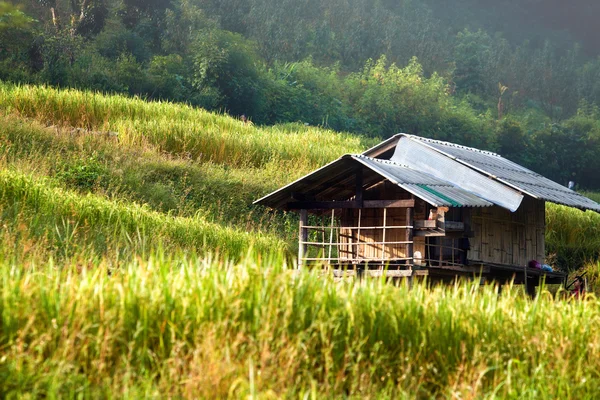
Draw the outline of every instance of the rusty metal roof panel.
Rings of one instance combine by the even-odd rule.
[[[275,208],[283,208],[288,203],[295,200],[291,197],[296,193],[309,194],[313,196],[324,196],[328,198],[334,196],[339,200],[351,197],[354,192],[336,189],[336,185],[343,186],[352,172],[360,165],[366,167],[372,173],[366,178],[365,186],[369,186],[385,179],[397,185],[423,200],[435,206],[464,207],[488,207],[494,204],[450,183],[427,174],[390,161],[371,158],[363,155],[347,155],[339,159],[254,202],[254,203],[269,206]],[[353,190],[355,185],[349,185]]]
[[[419,141],[462,164],[472,168],[489,177],[535,198],[584,210],[592,210],[600,213],[600,205],[588,198],[507,159],[495,153],[445,142],[408,135],[404,135],[413,140]]]
[[[253,203],[268,206],[274,208],[283,208],[289,202],[293,200],[292,197],[294,193],[319,192],[319,187],[323,191],[329,188],[339,181],[347,177],[347,171],[352,167],[353,161],[346,156],[336,160],[277,190],[255,201]]]

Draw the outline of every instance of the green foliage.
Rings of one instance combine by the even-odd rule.
[[[218,95],[217,101],[229,112],[234,115],[260,115],[264,102],[262,69],[259,64],[260,59],[252,44],[240,35],[220,30],[211,30],[200,33],[196,40],[193,51],[194,67],[194,78],[193,82],[196,89],[203,91],[209,88],[216,91]]]
[[[345,91],[347,84],[339,75],[338,70],[334,68],[318,68],[310,59],[298,63],[282,64],[276,63],[269,71],[269,78],[266,91],[266,122],[273,123],[292,121],[301,121],[305,123],[327,127],[342,131],[356,129],[352,111],[344,100],[346,96]]]
[[[481,30],[473,33],[467,29],[458,33],[454,50],[454,58],[456,65],[454,76],[458,90],[470,93],[477,93],[481,94],[485,93],[486,68],[485,63],[489,60],[492,43],[491,39],[487,33]]]
[[[69,185],[85,192],[93,189],[98,184],[100,180],[106,172],[106,168],[93,156],[86,160],[82,160],[82,162],[66,163],[60,168],[57,174],[57,178],[63,181]]]
[[[43,69],[39,73],[42,80],[56,86],[69,86],[69,81],[70,69],[74,62],[81,48],[82,40],[80,37],[70,35],[67,31],[59,31],[54,34],[44,37],[42,48]]]
[[[597,119],[581,114],[566,121],[562,125],[552,124],[543,130],[536,133],[535,143],[541,155],[540,164],[537,169],[543,171],[552,179],[564,184],[571,180],[576,181],[580,188],[594,188],[599,187],[600,183],[596,172],[600,166],[597,155],[600,150],[600,126]]]
[[[147,73],[150,84],[153,89],[150,95],[151,98],[166,99],[171,99],[177,101],[184,101],[187,97],[187,90],[185,82],[186,67],[181,57],[174,54],[167,56],[154,56],[148,67]]]
[[[0,1],[0,33],[3,33],[3,31],[13,29],[24,28],[30,25],[33,21],[33,19],[24,13],[21,8],[10,3],[5,1]]]
[[[531,139],[523,129],[521,124],[513,120],[506,119],[498,125],[496,134],[497,138],[498,152],[504,157],[512,161],[522,165],[534,165],[538,163],[537,157],[539,157],[539,150],[534,147]]]
[[[147,44],[141,36],[135,32],[127,30],[123,26],[105,30],[96,37],[93,45],[100,55],[109,59],[115,60],[124,55],[133,56],[137,62],[143,63],[147,61],[151,58],[152,54]]]
[[[428,78],[424,76],[422,67],[415,58],[403,69],[393,64],[388,67],[386,58],[382,57],[376,63],[368,62],[362,73],[352,75],[349,79],[351,89],[350,100],[356,113],[355,117],[361,126],[360,130],[374,134],[381,133],[388,135],[403,132],[485,148],[490,148],[492,132],[482,119],[478,117],[468,104],[459,102],[450,96],[448,85],[444,79],[435,74]]]

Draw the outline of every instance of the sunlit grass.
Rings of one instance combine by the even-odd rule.
[[[295,218],[251,206],[254,199],[343,154],[361,151],[376,141],[295,124],[267,128],[246,125],[232,118],[185,106],[76,91],[0,84],[0,187],[0,397],[253,398],[543,398],[592,398],[600,384],[600,307],[594,295],[583,301],[568,300],[559,293],[555,298],[543,290],[534,302],[509,287],[500,296],[495,288],[465,282],[443,287],[392,285],[376,280],[340,283],[305,271],[298,274],[285,266],[292,264],[289,248],[296,230]],[[583,262],[598,256],[600,215],[547,204],[547,246],[562,265],[587,271],[591,283],[598,283],[600,264]]]
[[[238,259],[246,254],[251,249],[258,252],[286,250],[286,244],[276,237],[258,232],[250,233],[209,222],[200,217],[185,218],[165,215],[151,210],[144,206],[133,203],[106,199],[92,194],[82,195],[78,193],[53,187],[50,181],[36,178],[13,171],[3,169],[0,173],[0,221],[4,230],[3,245],[0,252],[26,258],[25,250],[39,254],[44,252],[67,259],[73,257],[86,259],[90,256],[101,257],[109,253],[125,256],[148,254],[159,246],[168,251],[184,250],[194,253],[218,252],[224,257]]]
[[[200,163],[185,157],[176,157],[165,154],[152,146],[124,146],[113,138],[103,135],[75,132],[68,128],[46,128],[35,122],[25,122],[20,118],[12,116],[0,117],[0,167],[18,169],[37,176],[51,177],[54,183],[84,193],[89,191],[108,198],[145,204],[153,210],[174,215],[188,217],[198,215],[209,221],[250,231],[276,232],[282,237],[296,236],[288,228],[292,217],[292,225],[297,225],[292,216],[269,212],[263,208],[251,206],[254,200],[284,184],[295,173],[284,169],[276,162],[271,162],[260,168],[239,168],[210,162]]]
[[[554,254],[557,259],[556,261],[565,269],[573,270],[581,268],[585,262],[594,261],[600,257],[600,214],[590,211],[585,212],[572,208],[548,203],[546,207],[546,252],[549,254]]]
[[[359,152],[378,141],[354,135],[337,133],[327,130],[295,124],[262,128],[244,123],[225,115],[221,115],[184,105],[165,102],[148,102],[116,95],[112,96],[77,90],[62,90],[41,86],[14,85],[0,83],[0,108],[23,117],[33,118],[47,125],[63,125],[107,132],[117,132],[122,145],[150,143],[167,152],[189,156],[196,160],[227,164],[231,166],[250,166],[259,167],[276,160],[292,171],[308,171],[332,160],[348,152]]]
[[[547,293],[532,301],[508,289],[500,297],[494,288],[462,283],[454,286],[429,289],[422,285],[397,287],[377,281],[342,284],[309,273],[293,274],[279,257],[249,258],[234,266],[205,259],[162,256],[131,262],[109,276],[101,265],[92,270],[81,270],[75,265],[32,264],[19,267],[1,260],[0,389],[1,397],[22,395],[69,397],[78,393],[85,396],[168,397],[196,398],[213,397],[337,397],[348,395],[353,397],[536,398],[587,398],[599,388],[598,363],[600,359],[600,305],[594,297],[584,301],[553,300]]]

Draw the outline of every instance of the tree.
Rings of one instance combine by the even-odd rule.
[[[73,35],[77,34],[88,37],[99,33],[104,27],[108,14],[108,10],[106,0],[72,0],[68,1],[62,0],[37,0],[42,7],[47,8],[51,15],[52,21],[52,25],[57,29],[67,29]]]
[[[199,91],[219,97],[222,105],[233,115],[240,115],[259,116],[264,103],[262,75],[264,70],[257,52],[255,44],[245,39],[241,35],[217,29],[202,31],[198,36],[193,47],[193,62],[194,66],[193,79],[194,87]]]
[[[27,30],[34,21],[34,20],[23,12],[19,7],[15,6],[8,2],[0,1],[0,59],[1,59],[7,56],[11,56],[20,49],[24,47],[23,38],[23,32]]]
[[[33,21],[33,19],[20,10],[22,9],[10,3],[4,1],[0,1],[0,33],[8,30],[15,29],[25,28],[29,26]]]
[[[454,74],[455,82],[459,91],[478,94],[484,94],[486,85],[485,66],[486,60],[489,56],[491,45],[491,39],[488,34],[481,30],[473,32],[466,29],[456,35],[456,44],[454,50],[454,60],[456,67]]]

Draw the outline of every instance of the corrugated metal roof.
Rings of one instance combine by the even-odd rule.
[[[291,196],[297,192],[307,194],[310,190],[312,195],[329,197],[335,194],[337,200],[353,197],[354,183],[347,184],[348,176],[352,177],[353,173],[360,164],[375,173],[365,176],[364,186],[368,187],[380,181],[386,179],[436,207],[444,206],[453,207],[486,207],[494,204],[454,185],[423,172],[414,170],[387,160],[376,159],[361,155],[347,155],[256,201],[255,204],[260,204],[276,208],[284,208],[287,203],[295,201]],[[334,186],[345,186],[350,189],[335,189]]]
[[[406,136],[400,138],[391,159],[394,162],[405,165],[415,170],[426,173],[471,193],[490,202],[514,212],[518,209],[523,199],[521,192],[512,188],[466,166],[461,164],[421,142]]]
[[[431,204],[437,207],[443,206],[456,207],[486,207],[491,206],[494,204],[474,194],[460,188],[448,182],[437,178],[426,173],[409,168],[391,161],[371,158],[363,155],[356,155],[351,157],[357,160],[399,186],[418,197]]]
[[[485,207],[496,204],[514,211],[520,203],[521,193],[542,200],[586,210],[600,211],[599,204],[567,188],[492,152],[406,134],[398,134],[360,155],[347,155],[254,202],[276,208],[284,208],[289,202],[298,201],[293,196],[300,194],[319,199],[340,200],[351,198],[354,194],[353,174],[359,164],[364,166],[368,172],[364,177],[364,188],[369,187],[383,179],[387,179],[434,206],[471,207]],[[433,157],[437,161],[433,163],[431,151],[446,157],[449,162],[440,157]],[[370,157],[391,157],[393,161]],[[409,146],[409,150],[402,150],[402,146]],[[418,143],[424,147],[414,147]]]
[[[535,198],[580,209],[600,212],[600,205],[588,198],[542,176],[495,153],[435,140],[423,138],[411,135],[403,135],[413,140],[423,143],[439,152],[448,156],[460,163],[470,167],[488,176]]]

